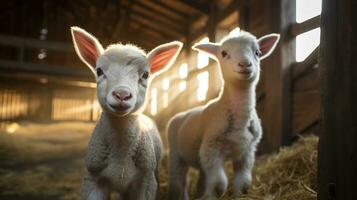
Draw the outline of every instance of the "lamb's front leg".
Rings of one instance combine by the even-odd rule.
[[[200,199],[204,200],[213,199],[217,199],[222,196],[225,192],[227,188],[228,181],[224,169],[224,155],[220,152],[219,147],[214,147],[214,148],[203,145],[200,151],[200,156],[202,168],[206,176],[206,185],[204,195]]]
[[[107,183],[103,181],[97,180],[93,177],[90,175],[83,177],[82,188],[82,198],[80,199],[87,200],[109,200],[110,198],[110,194],[109,187]]]
[[[86,155],[85,162],[87,169],[90,173],[90,174],[95,175],[97,174],[101,171],[108,165],[108,161],[107,159],[110,152],[110,150],[109,146],[105,141],[104,135],[95,130],[93,133],[89,143],[87,153]]]
[[[130,196],[134,197],[129,199],[141,200],[155,200],[156,198],[157,191],[158,187],[157,188],[158,184],[154,172],[149,172],[146,174],[140,175],[142,176],[138,181],[138,187],[137,189],[133,189],[133,195]]]
[[[248,188],[250,185],[252,181],[252,169],[254,165],[255,157],[255,153],[256,152],[251,149],[249,149],[243,156],[242,158],[233,160],[234,177],[233,180],[233,192],[234,196],[238,197],[247,192]]]

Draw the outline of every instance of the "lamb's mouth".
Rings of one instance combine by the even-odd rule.
[[[247,75],[245,76],[252,74],[252,71],[250,70],[238,70],[240,71],[235,71],[238,73],[243,75]]]
[[[111,111],[112,111],[119,114],[124,114],[128,112],[130,110],[131,106],[129,104],[121,102],[121,103],[116,104],[118,105],[114,105],[107,103],[107,105]]]

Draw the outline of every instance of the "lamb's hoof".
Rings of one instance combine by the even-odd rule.
[[[237,198],[238,197],[242,197],[240,196],[248,194],[248,187],[246,187],[242,188],[242,189],[238,191],[234,191],[233,194],[233,196]]]

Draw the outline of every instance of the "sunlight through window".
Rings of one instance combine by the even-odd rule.
[[[199,52],[198,51],[197,58],[197,67],[200,69],[206,67],[209,63],[209,58],[207,53]],[[204,38],[203,39],[198,42],[200,43],[208,43],[210,38],[206,37]]]
[[[180,66],[179,71],[179,75],[181,79],[185,79],[187,77],[188,73],[188,64],[186,63],[184,63]]]
[[[179,88],[180,92],[184,91],[185,90],[187,85],[186,81],[181,81],[179,85]]]
[[[208,90],[209,77],[209,73],[206,71],[197,75],[197,77],[199,84],[197,92],[197,99],[198,101],[202,101],[206,99],[206,95]]]
[[[299,24],[300,23],[321,14],[322,0],[296,0],[296,20]]]
[[[165,89],[165,91],[169,89],[169,83],[170,83],[168,78],[164,78],[163,81],[163,86],[162,87],[164,91]]]
[[[157,89],[155,88],[153,88],[151,92],[151,115],[155,115],[157,112]]]
[[[313,51],[319,45],[320,41],[320,28],[317,28],[299,35],[296,38],[296,61],[299,62],[300,62],[306,59]]]
[[[166,91],[163,95],[163,107],[166,108],[168,107],[169,102],[168,98],[168,94]]]

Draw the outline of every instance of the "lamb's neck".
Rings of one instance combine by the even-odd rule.
[[[250,112],[255,109],[255,97],[256,99],[255,89],[256,87],[254,83],[238,82],[236,83],[225,83],[221,97],[219,101],[219,104],[229,111],[235,113]]]
[[[100,123],[104,126],[105,126],[111,130],[112,134],[116,134],[118,137],[125,138],[129,138],[136,137],[136,136],[139,132],[139,131],[135,129],[140,129],[137,125],[138,115],[134,115],[120,116],[116,116],[112,114],[105,112],[103,112],[101,116]]]

